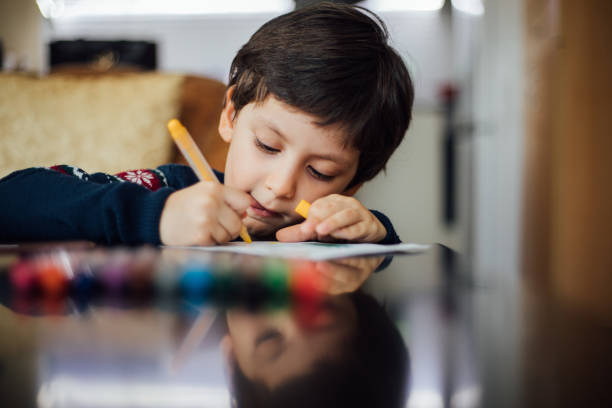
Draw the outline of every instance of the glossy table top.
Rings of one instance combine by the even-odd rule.
[[[525,280],[509,282],[485,282],[474,279],[469,270],[459,268],[456,254],[441,246],[417,255],[395,255],[388,267],[374,272],[383,258],[356,258],[318,263],[316,284],[325,294],[293,291],[283,302],[256,301],[263,292],[252,285],[219,302],[188,297],[125,299],[126,295],[97,298],[81,304],[75,297],[25,300],[6,289],[9,282],[6,278],[0,312],[0,392],[3,406],[130,407],[328,406],[483,407],[611,406],[612,329],[555,301]],[[1,274],[7,275],[15,256],[4,254]],[[238,263],[245,269],[258,262],[245,256]],[[251,269],[248,282],[259,278]]]

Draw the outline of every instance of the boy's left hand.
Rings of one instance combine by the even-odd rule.
[[[318,199],[312,203],[306,220],[302,223],[283,228],[276,232],[276,238],[280,241],[294,242],[314,240],[326,242],[340,241],[361,242],[368,242],[373,243],[381,241],[386,235],[387,231],[378,218],[353,197],[335,194]]]

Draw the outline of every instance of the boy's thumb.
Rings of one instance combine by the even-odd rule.
[[[235,211],[240,214],[242,214],[246,211],[249,206],[253,204],[253,200],[250,195],[239,190],[234,189],[225,187],[224,190],[224,201]]]
[[[309,229],[305,232],[302,228],[302,223],[298,224],[287,227],[281,229],[276,232],[276,237],[278,241],[287,242],[299,242],[312,240],[316,238],[316,231]]]

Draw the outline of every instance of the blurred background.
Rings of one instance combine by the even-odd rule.
[[[477,279],[515,283],[522,274],[536,275],[543,286],[591,313],[609,316],[612,263],[611,217],[612,199],[611,85],[612,57],[606,46],[612,38],[612,3],[604,0],[368,0],[353,2],[377,12],[388,25],[393,46],[400,52],[413,76],[416,89],[414,120],[402,145],[389,162],[387,172],[363,187],[357,195],[367,206],[388,213],[404,242],[440,242],[461,253],[465,269]],[[75,75],[83,70],[96,72],[141,71],[191,75],[225,83],[232,57],[258,27],[270,18],[315,1],[269,0],[198,1],[194,0],[0,0],[0,60],[4,73],[24,73],[43,77],[65,70]],[[17,106],[6,85],[0,97],[0,123],[12,123],[8,110]],[[0,143],[14,145],[7,132],[0,132]],[[18,151],[25,156],[36,143],[32,142]],[[133,104],[116,93],[115,103]]]

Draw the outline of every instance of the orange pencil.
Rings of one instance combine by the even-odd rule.
[[[184,126],[176,119],[171,119],[167,125],[168,129],[179,149],[184,156],[199,179],[207,181],[219,182],[212,169],[205,159],[201,152],[198,148],[193,139]],[[243,224],[239,236],[246,242],[251,244],[252,240]]]

